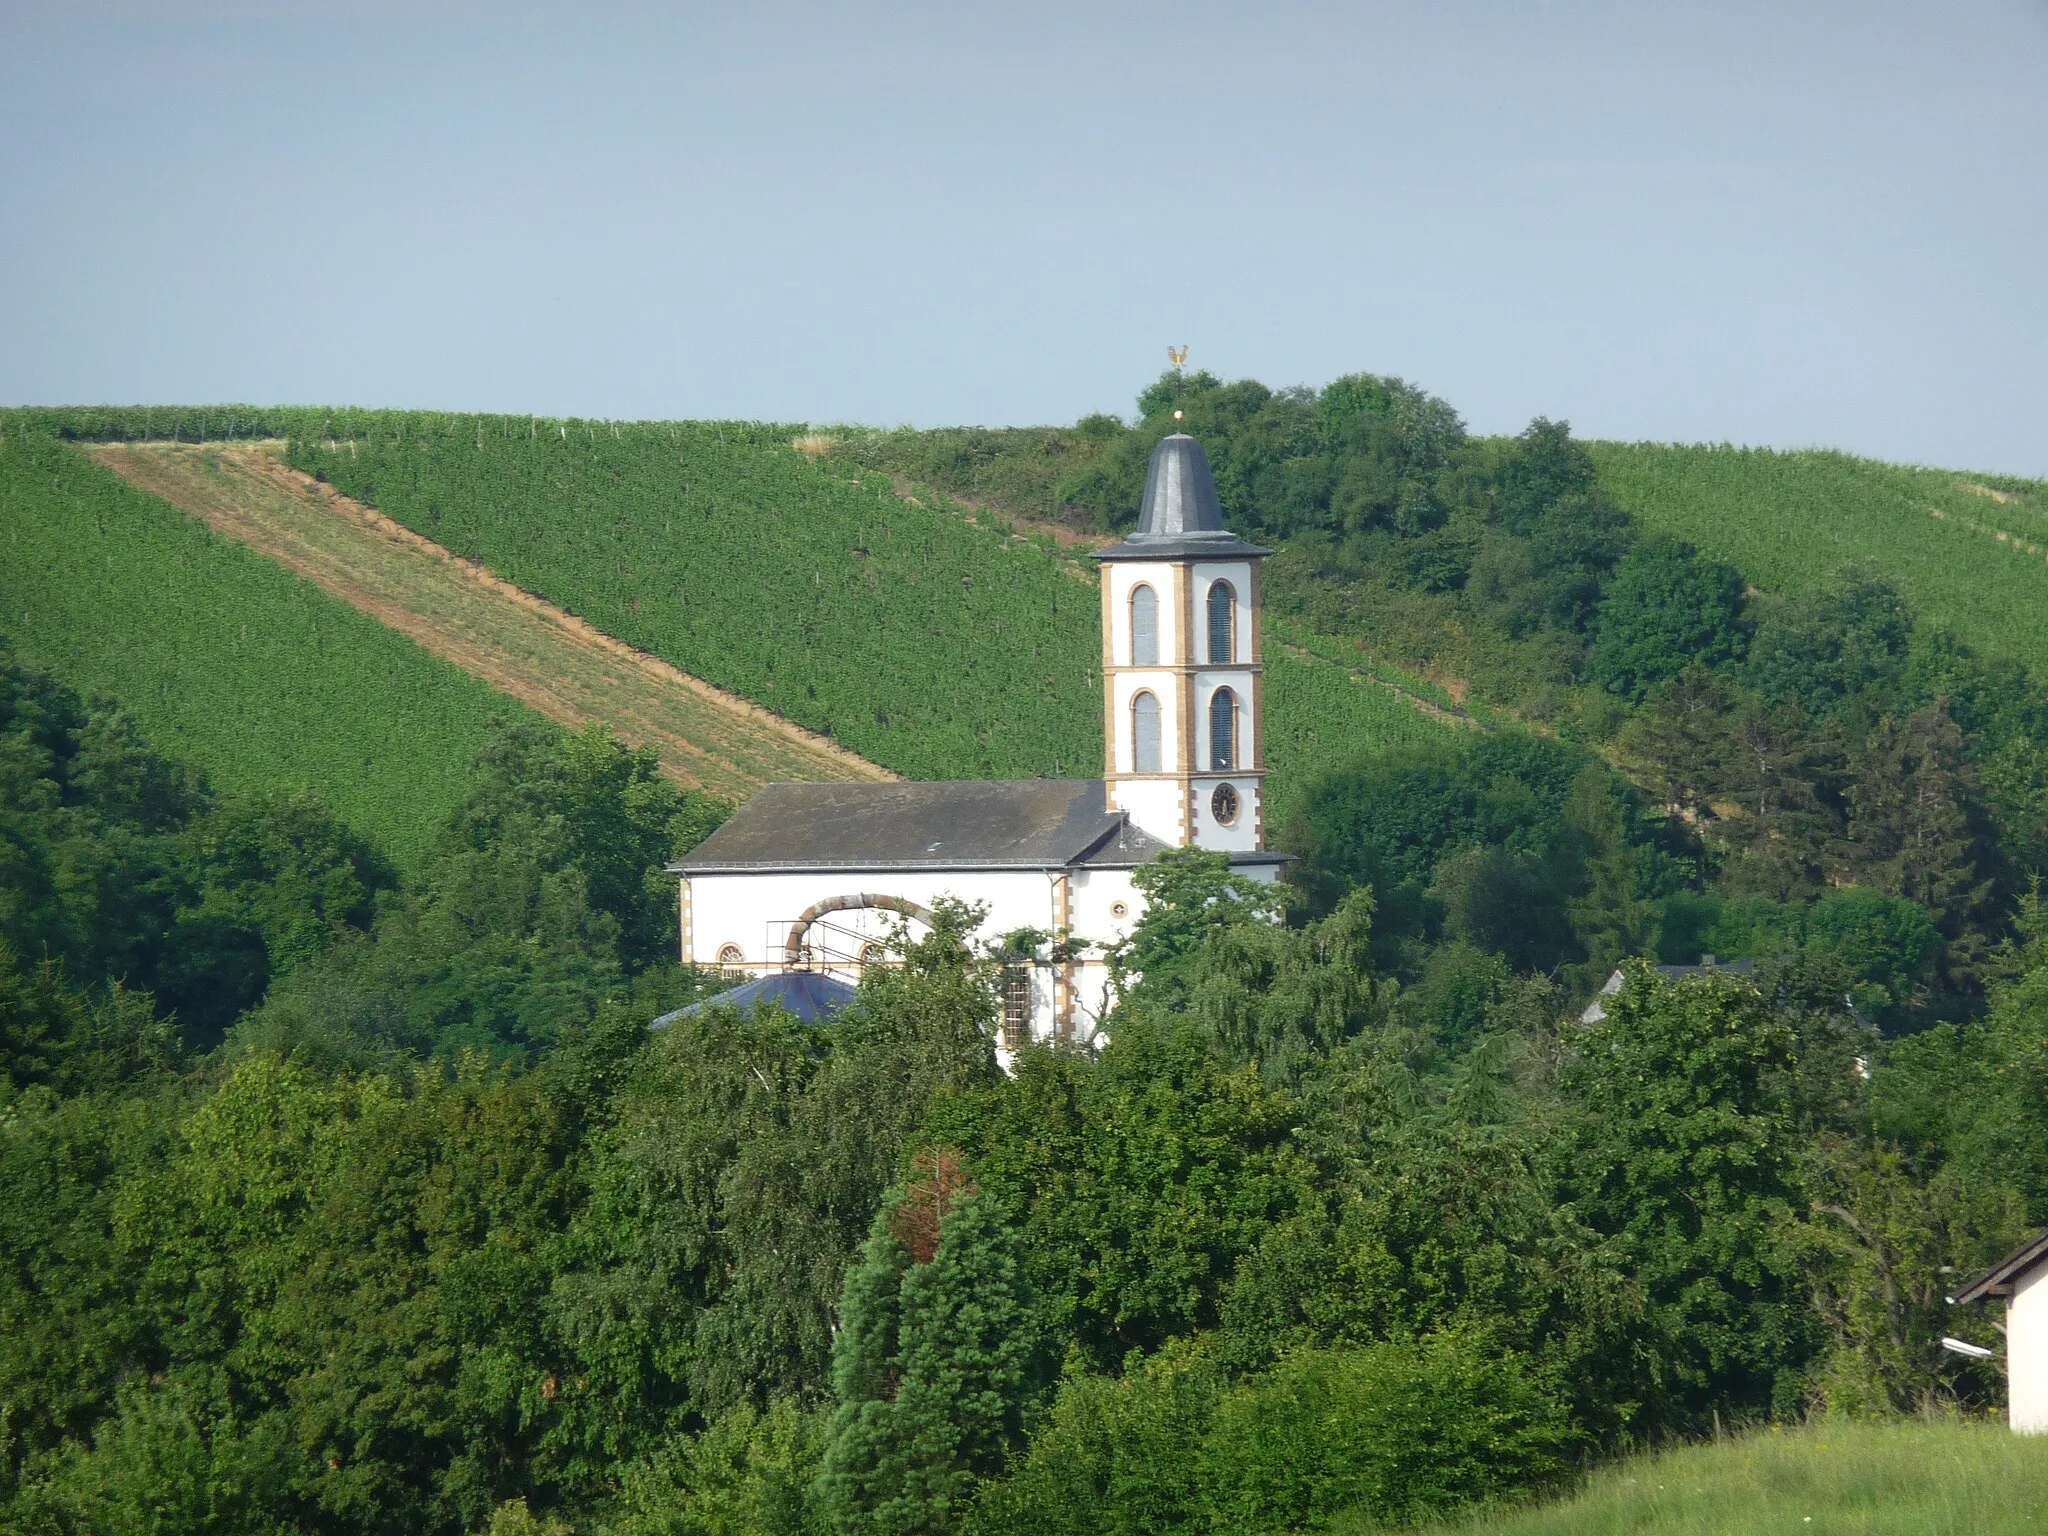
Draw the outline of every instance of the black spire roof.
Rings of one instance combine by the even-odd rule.
[[[1271,552],[1238,539],[1224,525],[1213,479],[1203,447],[1191,435],[1176,433],[1161,439],[1151,454],[1137,529],[1123,542],[1095,553],[1095,558],[1105,560],[1261,557]]]

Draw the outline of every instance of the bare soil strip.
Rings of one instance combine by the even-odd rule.
[[[293,469],[262,444],[106,444],[85,450],[124,478],[277,562],[546,717],[572,728],[601,723],[629,745],[656,749],[666,778],[737,799],[773,780],[885,780],[897,777],[837,744],[634,648]]]

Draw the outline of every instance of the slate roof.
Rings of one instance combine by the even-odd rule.
[[[1102,780],[1049,780],[870,783],[777,783],[760,790],[727,822],[670,869],[681,874],[750,869],[964,869],[1060,867],[1084,863],[1132,866],[1152,859],[1165,845],[1129,824],[1123,813],[1107,810]]]
[[[849,1004],[857,993],[854,985],[817,972],[784,971],[751,981],[707,999],[660,1016],[650,1023],[649,1029],[665,1029],[680,1019],[697,1016],[713,1008],[733,1008],[743,1011],[762,1006],[780,1006],[803,1022],[818,1022],[832,1017]]]
[[[2011,1296],[2016,1283],[2028,1272],[2043,1262],[2048,1262],[2048,1232],[2044,1232],[1955,1293],[1954,1301],[1959,1304],[1972,1302],[1987,1297]]]
[[[1221,559],[1263,557],[1272,551],[1241,541],[1225,527],[1205,450],[1195,438],[1181,432],[1162,438],[1151,455],[1137,530],[1123,542],[1095,552],[1097,560]]]

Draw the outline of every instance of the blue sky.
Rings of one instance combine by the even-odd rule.
[[[1176,342],[1220,375],[1313,385],[1355,369],[1401,374],[1448,398],[1478,431],[1510,431],[1542,412],[1593,436],[1811,445],[2010,473],[2048,475],[2048,0],[1680,5],[1521,3],[685,5],[26,3],[0,3],[0,402],[237,400],[374,404],[566,414],[1016,424],[1125,411]]]

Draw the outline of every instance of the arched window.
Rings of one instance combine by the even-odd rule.
[[[1220,688],[1212,696],[1210,707],[1211,770],[1228,772],[1235,770],[1235,746],[1237,715],[1237,699],[1232,689]]]
[[[744,952],[738,944],[726,943],[719,948],[717,955],[717,964],[720,970],[730,975],[737,975],[740,967],[744,966]]]
[[[1140,773],[1157,773],[1162,771],[1161,737],[1161,713],[1158,699],[1151,692],[1139,692],[1132,701],[1133,753],[1134,771]]]
[[[1135,666],[1158,665],[1158,602],[1154,588],[1141,583],[1133,589],[1130,598],[1131,622],[1131,664]]]
[[[1229,582],[1219,580],[1209,586],[1207,597],[1208,637],[1208,662],[1212,665],[1228,665],[1236,663],[1235,622],[1236,611],[1234,590]]]

